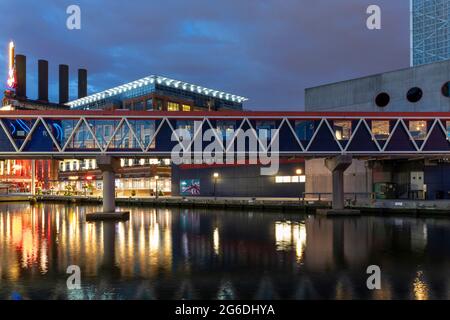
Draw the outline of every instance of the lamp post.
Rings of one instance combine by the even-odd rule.
[[[300,176],[301,176],[303,172],[302,169],[297,169],[296,172],[296,174],[298,177],[299,186],[301,187],[300,180]],[[300,202],[302,198],[302,194],[300,191],[299,200]]]
[[[155,194],[155,198],[158,199],[158,184],[159,176],[157,175],[153,178],[155,178],[155,190],[156,190]]]
[[[214,187],[213,191],[214,193],[214,199],[216,199],[216,188],[217,180],[219,177],[219,173],[215,172],[213,175],[214,181]]]

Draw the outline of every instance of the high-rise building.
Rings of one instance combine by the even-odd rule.
[[[411,66],[421,65],[438,61],[446,60],[450,58],[450,0],[412,0],[410,5],[411,11],[410,15],[411,23]]]

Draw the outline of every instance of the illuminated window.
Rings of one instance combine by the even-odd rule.
[[[351,136],[352,130],[352,125],[351,121],[334,121],[334,129],[335,135],[337,140],[349,140]]]
[[[427,122],[425,121],[410,121],[409,124],[409,130],[412,137],[416,140],[423,140],[426,138],[427,132]]]
[[[277,176],[275,177],[275,181],[277,184],[284,183],[305,183],[306,179],[306,176],[302,175],[300,176]]]
[[[182,111],[188,112],[186,111],[191,111],[191,106],[183,104],[182,107]]]
[[[387,140],[390,134],[390,126],[389,121],[372,121],[372,132],[374,136],[377,140]]]
[[[179,111],[179,104],[177,103],[172,102],[168,102],[167,109],[169,111]]]

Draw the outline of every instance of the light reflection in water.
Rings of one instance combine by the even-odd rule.
[[[143,208],[131,208],[131,221],[114,224],[85,222],[85,214],[100,208],[48,204],[31,207],[27,204],[0,204],[0,278],[2,282],[0,298],[9,298],[12,292],[19,292],[23,297],[59,299],[137,299],[212,298],[216,299],[257,298],[303,299],[316,298],[339,299],[423,299],[448,297],[450,280],[447,270],[450,263],[450,223],[444,220],[391,219],[370,217],[354,219],[330,219],[270,213],[253,213]],[[69,290],[65,287],[66,267],[73,264],[81,266],[83,278],[83,289],[78,291]],[[371,292],[365,287],[366,269],[369,264],[379,264],[382,271],[382,290]]]
[[[413,288],[414,298],[417,300],[428,300],[429,296],[428,295],[428,288],[426,283],[423,279],[423,273],[422,271],[418,271],[413,283]]]
[[[214,229],[213,236],[213,241],[214,251],[216,255],[219,255],[220,251],[219,252],[220,247],[219,238],[219,229],[217,227]]]
[[[296,255],[298,262],[302,260],[303,255],[306,244],[306,229],[305,224],[301,223],[296,223],[289,221],[284,222],[275,222],[275,232],[276,244],[277,250],[282,251],[289,251],[295,248]]]

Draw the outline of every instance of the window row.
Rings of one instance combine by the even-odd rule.
[[[94,170],[98,168],[95,159],[86,159],[82,160],[64,160],[59,163],[59,168],[61,172],[71,171],[90,170]],[[137,158],[129,159],[125,159],[121,158],[120,161],[120,166],[122,167],[143,166],[148,165],[169,166],[171,163],[170,159],[153,159],[148,158],[136,159]]]
[[[306,176],[304,175],[301,175],[297,176],[276,176],[275,179],[275,183],[279,184],[286,183],[305,183],[306,179]]]
[[[416,103],[420,101],[421,100],[423,96],[423,92],[421,88],[417,87],[412,87],[414,88],[409,89],[406,95],[406,99],[410,102],[412,103]],[[385,92],[380,92],[375,98],[375,103],[377,106],[382,108],[388,106],[388,103],[389,105],[391,99],[389,94]],[[441,88],[441,92],[444,97],[450,98],[450,81],[447,81]]]
[[[293,127],[298,139],[302,141],[310,141],[319,125],[320,121],[306,120],[296,120]],[[336,139],[341,141],[349,140],[358,121],[342,120],[333,120],[330,124]],[[388,120],[374,120],[368,121],[370,129],[375,139],[380,140],[387,140],[391,133],[394,123]],[[424,140],[428,132],[428,122],[424,120],[415,120],[407,122],[408,131],[415,140]],[[276,121],[256,121],[255,128],[258,133],[260,139],[267,139],[269,142],[272,138],[272,130],[277,130]],[[216,121],[216,129],[219,135],[224,139],[231,139],[237,129],[236,121]],[[194,133],[194,121],[177,121],[177,129],[182,129],[187,130],[192,137]],[[450,138],[450,121],[446,122],[448,134]]]

